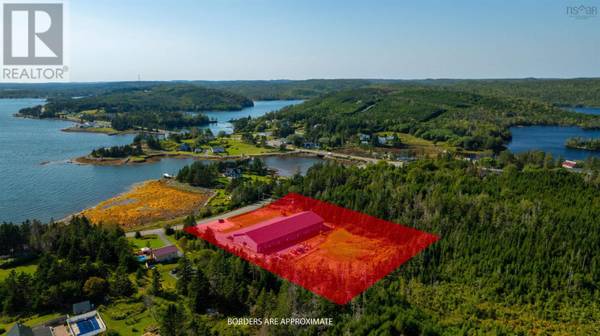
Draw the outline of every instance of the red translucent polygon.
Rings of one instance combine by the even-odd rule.
[[[341,207],[294,193],[290,194],[256,210],[192,227],[187,227],[186,231],[300,286],[337,304],[345,304],[437,240],[437,236]]]

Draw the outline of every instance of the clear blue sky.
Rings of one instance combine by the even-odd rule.
[[[558,0],[546,1],[510,1],[346,0],[237,0],[153,1],[131,0],[107,1],[78,0],[69,2],[71,81],[136,80],[139,73],[144,80],[199,79],[218,80],[241,79],[370,78],[491,78],[544,77],[600,77],[600,17],[577,19],[567,16],[566,6],[583,4],[600,6],[600,0],[578,2]]]

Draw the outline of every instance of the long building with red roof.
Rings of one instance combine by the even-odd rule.
[[[231,237],[235,242],[257,253],[271,253],[285,248],[309,238],[320,233],[324,228],[323,224],[324,220],[318,215],[311,211],[306,211],[286,216],[282,216],[274,218],[248,228],[240,230],[232,234]]]

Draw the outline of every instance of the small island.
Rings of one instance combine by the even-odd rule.
[[[573,149],[585,150],[590,151],[600,151],[600,139],[596,138],[590,138],[575,137],[569,138],[566,142],[566,147]]]

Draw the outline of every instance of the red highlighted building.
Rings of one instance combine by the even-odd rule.
[[[304,211],[288,216],[280,216],[266,221],[260,224],[255,225],[247,229],[243,229],[233,233],[231,236],[233,240],[248,248],[253,252],[264,253],[274,252],[292,245],[301,242],[318,234],[324,230],[323,222],[323,218],[311,211]]]
[[[254,211],[204,224],[186,228],[186,231],[201,238],[335,303],[345,304],[436,241],[438,237],[431,234],[297,194],[291,193],[282,198]]]

